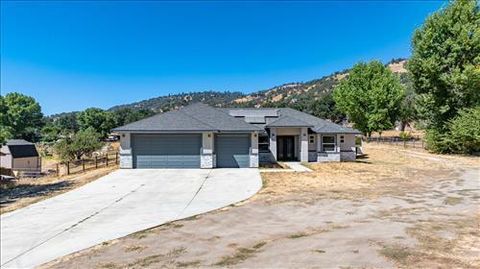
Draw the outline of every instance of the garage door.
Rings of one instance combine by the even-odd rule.
[[[164,135],[142,134],[132,135],[133,163],[135,168],[200,168],[200,150],[202,142],[200,134],[186,134]]]
[[[225,168],[232,167],[249,167],[249,158],[250,138],[250,134],[244,134],[240,135],[236,134],[227,135],[225,134],[223,135],[217,135],[215,139],[215,147],[217,163],[217,167],[221,167]]]

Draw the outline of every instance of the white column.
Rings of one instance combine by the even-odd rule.
[[[271,153],[272,153],[274,160],[277,160],[277,129],[275,128],[270,128],[270,143],[269,148]]]
[[[120,150],[119,154],[120,158],[120,168],[124,168],[127,169],[133,168],[133,161],[131,145],[131,134],[129,133],[121,133],[120,136]]]
[[[213,161],[214,163],[213,156],[213,136],[214,136],[212,132],[205,132],[203,133],[202,134],[202,142],[201,163],[201,168],[213,168],[214,166]]]
[[[251,138],[250,157],[250,167],[259,167],[259,157],[258,152],[259,154],[258,147],[258,134],[259,133],[255,132],[251,134]]]
[[[300,149],[300,161],[303,162],[308,162],[308,128],[304,128],[306,127],[302,128],[301,127],[301,131],[300,142],[301,142]]]

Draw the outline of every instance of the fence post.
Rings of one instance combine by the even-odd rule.
[[[106,165],[108,168],[108,152],[106,155]]]
[[[69,161],[67,161],[67,175],[71,174],[70,173]]]
[[[60,176],[59,165],[60,164],[56,163],[56,175],[59,177]]]
[[[424,149],[424,140],[422,138],[421,142],[422,140],[422,149]]]
[[[99,168],[98,167],[97,156],[95,156],[95,161],[94,159],[95,163],[95,169]]]
[[[82,159],[82,169],[84,173],[85,171],[85,161],[86,160]]]
[[[116,152],[115,157],[115,164],[118,164],[118,152]]]

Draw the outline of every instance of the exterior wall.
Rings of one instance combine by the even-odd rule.
[[[213,168],[214,166],[214,158],[213,154],[214,148],[214,136],[212,132],[206,132],[202,133],[202,140],[201,161],[201,168]]]
[[[308,128],[304,127],[305,128],[301,128],[300,143],[300,161],[303,162],[308,162],[308,139]]]
[[[9,150],[8,146],[5,145],[1,147],[0,152],[5,155],[0,156],[0,167],[11,169],[12,167],[12,157]]]
[[[356,146],[355,141],[355,135],[353,134],[340,134],[338,135],[338,139],[340,146],[340,151],[355,151]],[[344,142],[343,143],[339,142],[341,141],[341,136],[345,137],[343,138]]]
[[[301,134],[301,132],[300,128],[276,128],[277,130],[277,135],[279,136],[286,135],[297,136]]]
[[[12,167],[12,158],[11,154],[6,155],[0,156],[0,167],[11,169]]]
[[[277,128],[270,128],[270,143],[269,147],[271,154],[272,158],[273,156],[273,161],[276,161],[277,157]]]
[[[324,152],[323,149],[323,144],[322,146],[323,141],[322,136],[323,138],[323,134],[318,134],[318,138],[317,149],[318,149],[317,162],[340,162],[341,159],[339,141],[338,136],[339,135],[335,136],[335,151],[331,152]],[[324,134],[327,135],[332,135],[330,134]]]
[[[341,156],[341,161],[355,161],[356,159],[356,152],[355,135],[353,134],[339,134],[337,138],[338,138]],[[343,137],[343,144],[342,141],[342,135]]]
[[[41,157],[27,157],[25,158],[14,158],[13,161],[13,165],[12,170],[23,170],[34,171],[38,171],[41,169],[40,158]]]
[[[255,167],[259,167],[259,158],[258,139],[258,133],[255,132],[251,134],[251,139],[250,158],[250,167],[255,168]]]

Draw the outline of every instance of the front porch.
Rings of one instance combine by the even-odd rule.
[[[339,161],[351,161],[356,159],[355,146],[355,134],[321,133],[316,133],[307,127],[300,127],[296,128],[288,127],[277,127],[273,128],[269,128],[264,136],[259,136],[259,159],[260,163],[268,163],[280,161],[320,162]]]

